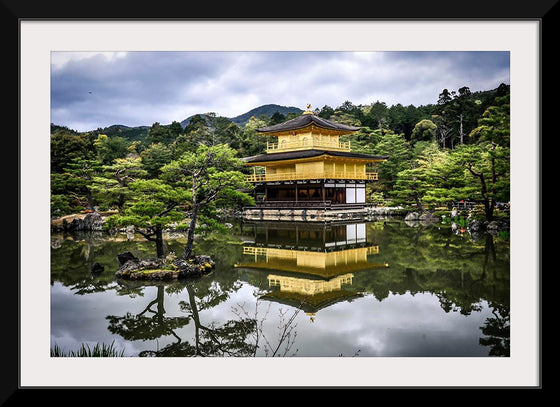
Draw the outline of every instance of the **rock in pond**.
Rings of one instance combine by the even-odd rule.
[[[129,252],[117,256],[119,263],[119,268],[115,275],[120,278],[134,280],[168,280],[184,278],[200,277],[205,274],[207,274],[213,269],[215,264],[210,257],[205,255],[197,256],[187,261],[183,259],[177,260],[170,264],[166,263],[165,259],[159,258],[138,259]]]
[[[193,258],[187,261],[183,259],[177,260],[173,263],[179,270],[179,278],[199,277],[210,272],[214,268],[215,264],[210,256],[204,255],[200,255]]]
[[[130,252],[125,252],[118,255],[117,254],[117,259],[119,266],[119,267],[124,265],[124,264],[130,260],[137,260],[139,259]]]
[[[104,266],[97,262],[96,262],[92,264],[90,268],[90,272],[93,274],[99,274],[103,272],[104,270]]]

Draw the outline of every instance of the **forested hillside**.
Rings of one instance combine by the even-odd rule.
[[[447,206],[459,199],[468,199],[480,203],[485,218],[495,217],[495,203],[509,201],[509,85],[502,84],[498,88],[482,92],[471,92],[468,87],[451,90],[444,89],[432,105],[420,106],[387,105],[381,101],[374,101],[366,105],[356,105],[347,100],[341,106],[316,108],[315,114],[333,121],[362,127],[361,131],[349,137],[353,151],[391,156],[380,168],[381,180],[369,188],[369,201],[385,205],[403,205],[423,211]],[[214,146],[224,144],[240,158],[265,152],[267,138],[257,133],[255,129],[284,121],[302,112],[274,105],[230,119],[211,113],[192,116],[183,125],[176,121],[168,125],[154,123],[150,126],[133,128],[117,125],[82,133],[53,124],[51,128],[51,206],[53,217],[94,207],[123,209],[136,198],[131,186],[139,180],[161,179],[163,167],[198,149],[199,145]],[[222,203],[226,205],[243,204],[242,200]]]

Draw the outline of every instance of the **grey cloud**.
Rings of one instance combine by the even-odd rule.
[[[51,74],[52,121],[57,124],[82,127],[97,123],[96,128],[118,123],[129,125],[149,125],[156,121],[163,123],[182,120],[192,114],[212,111],[223,116],[232,117],[265,103],[287,104],[302,107],[308,102],[317,107],[328,105],[335,108],[348,99],[355,104],[368,104],[379,100],[391,104],[416,105],[434,103],[443,88],[455,90],[462,86],[469,86],[472,91],[489,89],[509,80],[509,52],[388,52],[371,57],[365,53],[337,52],[283,52],[175,52],[161,51],[157,52],[131,52],[117,58],[110,58],[100,55],[70,61],[61,67],[53,67]]]

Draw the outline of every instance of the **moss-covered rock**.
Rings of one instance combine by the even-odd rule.
[[[215,265],[214,261],[209,256],[203,255],[199,255],[201,256],[196,256],[188,260],[181,259],[174,262],[173,265],[179,269],[179,278],[186,278],[199,277],[203,275],[207,274],[214,269]]]
[[[197,256],[187,261],[182,259],[169,262],[164,258],[156,258],[140,259],[133,257],[122,263],[116,273],[116,277],[132,280],[171,280],[185,278],[199,277],[208,273],[214,268],[215,264],[209,256]]]

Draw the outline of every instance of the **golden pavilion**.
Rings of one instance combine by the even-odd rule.
[[[271,126],[257,129],[258,132],[275,140],[267,142],[266,153],[242,159],[246,165],[253,168],[253,173],[247,176],[249,181],[255,184],[256,206],[245,209],[245,217],[251,219],[264,219],[287,220],[291,217],[303,220],[329,220],[335,218],[351,218],[364,214],[366,206],[366,183],[377,181],[379,177],[379,172],[371,168],[389,157],[351,152],[350,141],[342,141],[340,137],[357,132],[360,128],[330,121],[314,114],[309,108],[296,118]]]

